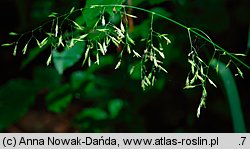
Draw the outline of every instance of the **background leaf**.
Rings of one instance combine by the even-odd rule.
[[[70,85],[68,84],[66,84],[59,87],[54,90],[53,90],[46,96],[46,100],[48,107],[48,108],[50,111],[58,113],[63,111],[69,104],[73,97],[72,92],[71,94]]]
[[[39,66],[41,67],[36,67],[34,71],[33,70],[33,74],[34,80],[33,81],[35,85],[39,88],[44,89],[42,88],[52,89],[58,87],[60,85],[61,77],[62,79],[61,75],[59,75],[55,68],[49,67],[43,67]]]
[[[212,67],[216,70],[216,66],[219,65],[219,71],[218,71],[221,77],[224,87],[226,93],[230,108],[231,112],[234,129],[234,132],[237,133],[242,133],[246,132],[246,127],[245,125],[243,113],[241,108],[241,104],[238,91],[237,88],[234,78],[230,70],[230,69],[227,68],[225,64],[215,59],[213,59],[211,63]]]
[[[10,125],[11,124],[16,121],[25,114],[30,106],[34,101],[35,97],[35,90],[36,90],[32,83],[29,81],[20,79],[16,79],[9,82],[5,85],[0,87],[0,131],[2,131],[5,127]]]
[[[59,73],[60,74],[61,74],[68,68],[72,66],[77,62],[79,61],[85,49],[85,42],[78,42],[71,48],[65,47],[64,51],[60,52],[56,51],[58,50],[53,50],[52,53],[53,58],[53,62],[55,66],[55,67]]]
[[[48,44],[44,46],[40,48],[41,47],[36,47],[30,50],[29,54],[28,52],[28,57],[22,61],[21,68],[24,68],[36,58],[37,58],[39,54],[43,52],[48,46]]]
[[[117,117],[119,113],[122,108],[124,103],[123,102],[122,100],[118,99],[113,99],[115,100],[111,100],[108,105],[108,109],[110,113],[110,118],[112,119]]]
[[[99,108],[87,108],[83,110],[79,113],[78,114],[76,117],[76,119],[80,120],[81,119],[87,118],[91,118],[95,120],[104,120],[108,118],[108,117],[107,113],[103,110]]]

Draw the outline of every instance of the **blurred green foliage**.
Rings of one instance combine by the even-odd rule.
[[[69,49],[67,46],[63,52],[58,52],[55,50],[52,51],[53,62],[55,66],[55,67],[59,73],[60,74],[61,74],[65,71],[64,70],[72,66],[77,62],[79,61],[84,52],[85,44],[84,42],[77,42],[74,46]]]
[[[2,130],[14,122],[28,111],[28,109],[34,101],[35,99],[34,92],[37,90],[34,90],[33,86],[30,82],[26,80],[16,79],[17,80],[12,80],[2,87],[0,89],[0,110],[1,108],[0,116],[0,130]]]

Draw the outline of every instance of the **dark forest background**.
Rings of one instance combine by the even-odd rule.
[[[89,76],[84,72],[88,71],[88,67],[80,67],[80,63],[66,70],[63,75],[59,75],[53,65],[46,66],[46,61],[49,55],[48,49],[41,52],[33,61],[22,67],[29,56],[20,54],[13,56],[11,47],[0,47],[0,131],[5,132],[233,132],[233,124],[226,94],[221,79],[215,72],[211,70],[212,78],[219,88],[208,87],[207,108],[202,109],[200,118],[196,118],[196,111],[199,104],[201,93],[201,89],[183,90],[189,69],[187,58],[189,43],[187,33],[182,29],[164,20],[157,20],[156,25],[157,30],[170,34],[172,43],[167,52],[167,61],[165,66],[169,74],[160,73],[155,86],[145,91],[140,88],[140,81],[137,75],[129,76],[128,71],[129,66],[122,66],[119,70],[114,70],[117,54],[110,54],[104,61],[105,65],[99,67]],[[250,43],[250,21],[249,0],[147,0],[132,0],[133,5],[147,9],[157,9],[160,13],[186,25],[198,28],[207,33],[213,41],[230,52],[248,54],[241,59],[250,66],[250,57],[249,53]],[[83,0],[1,0],[0,4],[0,44],[7,43],[16,39],[8,35],[10,31],[22,33],[33,29],[51,19],[47,17],[52,12],[63,14],[69,12],[72,7],[81,8],[87,3]],[[239,66],[244,74],[244,80],[238,76],[234,78],[236,82],[247,130],[250,131],[250,103],[249,99],[250,83],[250,71],[243,66]],[[148,19],[148,14],[133,9],[133,15],[139,16],[138,20],[134,20],[135,29],[134,34],[142,35],[147,26],[140,25]],[[231,67],[233,74],[237,73],[236,68]],[[127,64],[131,61],[127,59]]]

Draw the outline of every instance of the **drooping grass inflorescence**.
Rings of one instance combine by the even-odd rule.
[[[13,55],[17,55],[17,49],[20,48],[19,42],[24,37],[30,36],[29,37],[26,43],[22,48],[22,53],[26,55],[30,43],[33,39],[40,49],[45,49],[50,46],[51,53],[46,62],[48,66],[52,60],[60,59],[64,55],[71,60],[71,56],[69,51],[73,51],[77,53],[72,62],[57,70],[62,74],[64,70],[71,66],[82,58],[83,58],[82,65],[88,64],[89,68],[92,64],[100,65],[100,57],[105,55],[109,52],[111,44],[122,50],[119,51],[119,58],[114,68],[117,69],[122,65],[124,55],[130,55],[140,61],[139,66],[132,66],[129,73],[133,73],[135,67],[140,67],[141,83],[141,87],[145,90],[147,86],[154,86],[156,79],[156,73],[160,71],[167,72],[167,71],[163,66],[163,61],[166,57],[162,44],[171,44],[168,34],[156,32],[153,26],[155,16],[160,17],[182,28],[187,31],[187,35],[190,43],[190,50],[187,58],[191,68],[189,73],[188,73],[184,89],[189,89],[197,87],[202,87],[202,93],[200,103],[197,110],[197,117],[200,117],[200,108],[205,107],[205,103],[207,96],[207,85],[208,83],[216,87],[215,83],[209,78],[208,74],[211,61],[217,56],[218,60],[223,54],[230,58],[228,65],[232,63],[236,66],[239,75],[243,78],[243,73],[236,64],[236,61],[250,70],[250,67],[235,56],[245,56],[243,55],[230,53],[212,41],[207,34],[196,28],[190,28],[170,18],[152,11],[137,7],[134,6],[110,4],[111,5],[91,5],[91,6],[79,9],[72,8],[69,12],[63,15],[58,15],[58,13],[53,13],[48,16],[52,18],[52,20],[28,32],[19,35],[13,32],[9,34],[18,37],[16,41],[12,43],[3,44],[2,46],[14,46]],[[127,13],[126,8],[136,9],[150,14],[150,27],[148,30],[149,34],[145,39],[141,39],[145,46],[143,50],[134,49],[136,43],[131,36],[129,29],[129,18],[137,19],[137,16]],[[206,62],[200,55],[200,51],[203,48],[195,46],[193,35],[197,36],[208,44],[212,45],[213,54]],[[96,10],[100,13],[94,15],[98,18],[93,21],[85,24],[70,18],[73,14],[82,13],[84,14],[86,10]],[[43,34],[44,39],[38,39],[36,36],[37,32]],[[119,21],[115,23],[112,18],[118,15],[120,17]],[[50,26],[50,30],[44,28],[44,26]],[[55,65],[55,67],[62,67],[61,65],[59,66]],[[60,54],[61,48],[63,53]]]

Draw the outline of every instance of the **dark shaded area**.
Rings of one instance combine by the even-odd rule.
[[[117,54],[115,49],[107,58],[103,60],[104,65],[89,71],[86,66],[81,67],[81,62],[66,70],[61,77],[53,66],[46,66],[46,61],[49,55],[49,50],[45,50],[22,70],[21,65],[28,56],[20,53],[16,56],[11,55],[13,47],[0,47],[0,59],[1,85],[0,89],[7,88],[11,91],[10,94],[15,94],[17,90],[24,95],[18,98],[8,97],[0,98],[10,102],[0,102],[3,106],[12,111],[19,110],[20,115],[5,128],[1,128],[5,132],[233,132],[232,121],[228,104],[220,79],[212,69],[210,73],[218,88],[208,86],[207,108],[202,110],[200,118],[196,118],[196,111],[200,101],[201,89],[183,90],[185,80],[190,68],[187,59],[189,44],[187,32],[171,23],[164,20],[158,19],[154,25],[155,30],[170,34],[172,44],[166,51],[166,67],[169,74],[159,73],[156,85],[145,91],[142,91],[137,75],[129,77],[128,68],[134,62],[129,56],[119,70],[114,70],[117,60]],[[249,43],[249,0],[234,1],[230,0],[193,0],[189,2],[182,0],[160,2],[152,0],[145,2],[141,0],[133,3],[139,7],[148,9],[157,8],[163,8],[165,14],[178,21],[188,26],[199,28],[208,34],[214,42],[233,53],[245,53],[246,57],[240,58],[250,66]],[[73,7],[80,8],[85,5],[85,1],[55,0],[6,0],[0,2],[1,17],[0,44],[17,40],[7,34],[12,31],[20,33],[31,30],[49,20],[48,15],[54,12],[66,13]],[[239,65],[245,78],[235,77],[241,101],[247,131],[250,132],[250,104],[249,100],[250,82],[250,71],[244,67]],[[146,21],[149,15],[134,9],[133,14],[141,17],[134,20],[135,30],[134,34],[140,36],[146,33],[142,29],[136,30],[136,26]],[[16,107],[11,107],[7,103],[15,102],[16,98],[27,102],[18,101]],[[19,44],[23,46],[29,37],[25,37]],[[27,109],[17,108],[23,104],[27,105]],[[237,73],[236,67],[231,66],[232,72]],[[1,115],[9,115],[6,113],[3,109]],[[28,89],[20,87],[24,84]],[[35,48],[35,42],[30,46]],[[25,84],[19,80],[25,80]],[[229,60],[221,58],[226,62]]]

